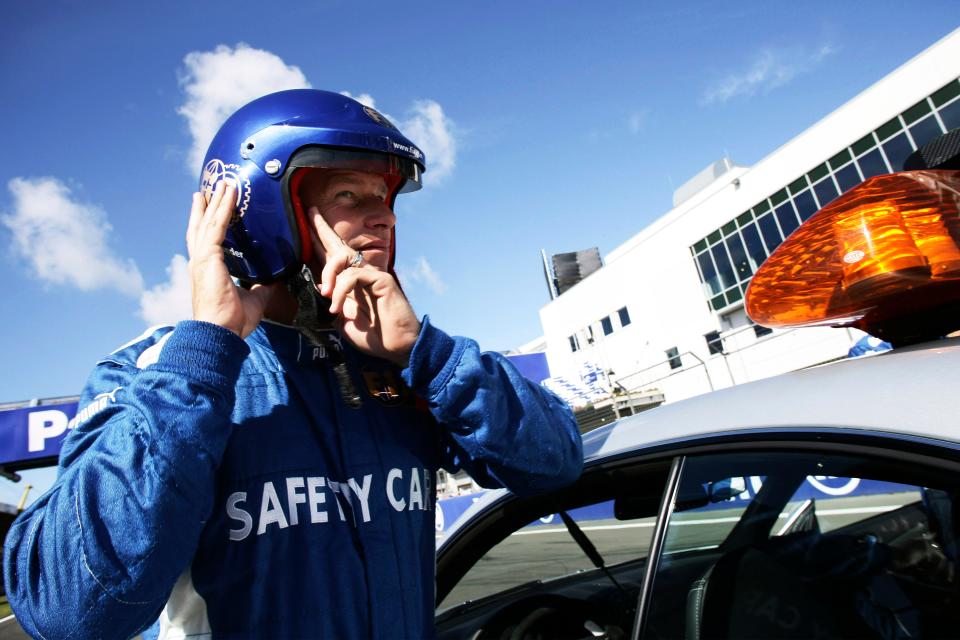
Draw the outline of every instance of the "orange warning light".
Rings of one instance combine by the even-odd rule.
[[[766,260],[753,277],[746,295],[746,311],[756,323],[770,327],[791,327],[817,325],[856,326],[883,338],[885,325],[904,326],[906,315],[960,300],[960,171],[921,170],[876,176],[845,193],[807,220]]]

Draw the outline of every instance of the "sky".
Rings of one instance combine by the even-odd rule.
[[[301,0],[297,3],[48,1],[41,3],[0,3],[0,118],[4,153],[0,154],[0,302],[4,331],[0,332],[0,402],[77,395],[96,360],[152,325],[190,317],[184,234],[206,144],[230,112],[259,95],[287,88],[310,87],[348,93],[386,114],[427,153],[424,190],[397,199],[398,273],[416,311],[450,333],[472,337],[486,350],[511,350],[542,335],[537,311],[550,300],[539,257],[597,246],[603,256],[671,209],[673,189],[725,154],[738,164],[752,165],[953,30],[959,23],[956,1],[902,2],[578,2],[562,0],[394,3]],[[21,488],[0,479],[0,502],[15,502]]]

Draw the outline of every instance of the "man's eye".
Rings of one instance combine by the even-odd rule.
[[[335,195],[335,198],[340,199],[342,198],[347,199],[355,199],[356,197],[355,193],[348,190],[343,191],[339,192]]]

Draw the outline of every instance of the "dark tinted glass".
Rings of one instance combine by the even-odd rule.
[[[704,335],[705,340],[708,347],[709,355],[717,354],[723,352],[723,344],[719,332],[714,331]]]
[[[766,254],[761,240],[756,225],[751,225],[741,230],[743,235],[748,253],[753,263],[751,267],[755,270],[763,263],[766,258]]]
[[[720,285],[719,279],[711,257],[709,253],[705,253],[698,256],[697,259],[703,281],[709,290],[710,294],[713,295],[721,292],[723,288]]]
[[[951,130],[955,128],[960,128],[960,100],[957,100],[946,107],[940,110],[940,116],[948,130]]]
[[[769,254],[781,243],[782,239],[778,228],[772,214],[767,214],[758,219],[761,232]]]
[[[878,148],[873,150],[856,160],[865,179],[878,175],[888,173],[889,171],[885,162]]]
[[[933,116],[929,116],[909,127],[911,133],[918,148],[943,133],[940,128],[939,124]]]
[[[776,208],[775,212],[782,231],[785,237],[789,236],[799,225],[799,221],[793,208],[789,201]]]
[[[854,164],[849,164],[834,174],[841,191],[844,192],[859,184],[862,181]]]
[[[628,326],[631,322],[629,314],[627,309],[628,308],[624,307],[618,310],[618,314],[622,328]]]
[[[825,206],[839,195],[833,182],[829,177],[813,186],[818,201],[821,208]]]
[[[814,214],[818,208],[813,196],[810,190],[807,190],[794,197],[794,204],[801,220],[804,221]]]
[[[743,280],[749,277],[752,273],[743,244],[738,235],[734,235],[727,238],[725,242],[735,270],[738,280]]]
[[[671,369],[677,369],[682,367],[682,363],[677,347],[673,347],[665,351],[666,356],[669,360],[669,364]]]
[[[613,327],[611,318],[609,317],[604,317],[601,321],[602,328],[604,335],[610,335],[613,331]]]
[[[723,285],[723,289],[729,288],[737,283],[733,268],[731,264],[728,256],[722,244],[713,247],[711,250],[715,263],[720,275]]]
[[[883,144],[883,148],[891,165],[892,171],[901,171],[903,167],[903,161],[912,153],[913,149],[905,133],[902,133]]]

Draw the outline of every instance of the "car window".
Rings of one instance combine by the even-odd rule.
[[[559,514],[549,514],[513,532],[483,555],[464,576],[440,604],[438,610],[496,593],[533,581],[549,579],[594,569],[594,565],[569,532]],[[603,559],[605,567],[646,557],[656,516],[617,519],[614,512],[614,500],[608,500],[567,511],[570,517],[583,532]]]
[[[688,457],[684,463],[674,511],[669,521],[652,592],[645,638],[761,637],[765,638],[908,637],[953,635],[956,628],[960,594],[957,570],[960,566],[955,524],[960,488],[957,477],[920,464],[846,455],[789,451]]]

